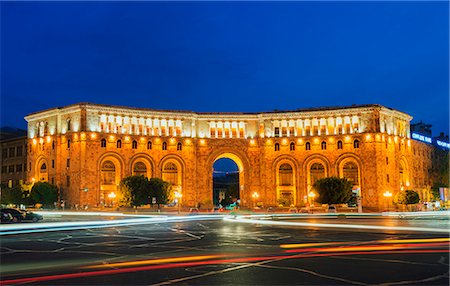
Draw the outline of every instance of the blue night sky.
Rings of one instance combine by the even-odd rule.
[[[23,118],[26,114],[44,109],[81,102],[154,108],[201,111],[259,111],[282,110],[309,107],[377,103],[403,111],[413,116],[415,121],[422,120],[433,125],[434,135],[449,129],[449,2],[286,2],[282,3],[260,2],[165,2],[94,2],[3,2],[1,7],[1,126],[27,127]]]

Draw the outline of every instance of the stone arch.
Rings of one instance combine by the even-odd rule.
[[[347,163],[351,162],[355,164],[358,169],[358,178],[357,182],[353,182],[355,186],[356,186],[362,190],[362,177],[363,179],[362,174],[363,170],[362,165],[360,158],[356,155],[352,153],[344,153],[337,158],[335,166],[336,168],[336,172],[340,178],[344,178],[344,167]]]
[[[298,196],[297,188],[299,180],[299,167],[297,162],[294,157],[287,155],[281,155],[274,160],[273,165],[273,170],[275,178],[274,183],[274,188],[276,191],[276,203],[278,204],[280,199],[286,200],[290,201],[289,205],[293,204],[296,205],[299,203]],[[292,184],[283,184],[281,176],[283,176],[281,168],[287,165],[290,166],[292,170]]]
[[[36,181],[39,182],[48,182],[49,174],[48,176],[49,171],[49,167],[48,160],[46,157],[41,155],[41,156],[38,157],[36,161],[35,170]]]
[[[324,172],[323,177],[326,177],[331,176],[331,170],[330,166],[331,166],[330,162],[327,157],[324,156],[320,154],[313,154],[305,159],[303,166],[304,173],[306,176],[306,181],[305,179],[306,184],[305,189],[308,193],[311,191],[313,183],[311,179],[311,166],[312,168],[315,163],[320,164],[323,166]]]
[[[132,176],[134,173],[134,168],[136,164],[141,162],[145,165],[146,169],[146,176],[147,178],[156,177],[155,163],[152,157],[147,154],[143,153],[139,153],[135,155],[130,159],[129,172]]]
[[[399,179],[399,187],[400,189],[411,186],[410,185],[409,170],[409,168],[408,162],[405,156],[401,156],[400,160],[398,161],[399,163],[398,169]]]
[[[163,169],[171,164],[173,164],[176,168],[177,173],[176,178],[177,179],[172,181],[172,188],[173,192],[177,192],[183,195],[179,200],[181,205],[183,205],[183,200],[187,199],[183,193],[183,187],[185,184],[185,164],[184,160],[180,156],[173,154],[169,154],[162,158],[158,166],[158,170],[160,174],[161,179],[165,180],[166,173],[170,173],[170,170],[166,170],[167,172]]]
[[[208,186],[209,186],[211,191],[210,194],[209,199],[213,199],[213,177],[212,172],[214,163],[218,160],[224,158],[230,159],[234,161],[238,167],[239,171],[239,192],[242,206],[246,206],[246,205],[251,203],[251,199],[250,180],[249,176],[250,172],[250,165],[246,154],[238,150],[230,148],[219,148],[210,154],[207,161]]]
[[[113,152],[107,152],[101,156],[98,160],[97,164],[98,184],[99,188],[98,199],[100,205],[108,205],[107,196],[110,193],[116,193],[119,189],[120,182],[124,175],[124,166],[125,166],[123,158],[117,153]],[[102,173],[102,167],[110,163],[114,164],[114,182],[104,182],[104,170]]]

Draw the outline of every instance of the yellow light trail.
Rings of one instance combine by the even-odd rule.
[[[450,242],[450,238],[446,237],[448,238],[439,238],[421,239],[413,239],[395,240],[380,240],[377,242],[384,243],[411,243],[430,242]]]
[[[330,242],[326,243],[313,243],[295,244],[282,244],[281,243],[280,248],[290,249],[291,248],[301,248],[318,246],[333,245],[339,245],[347,242],[345,242],[339,243],[341,242]]]
[[[135,266],[140,265],[161,264],[170,263],[183,262],[187,262],[205,260],[221,257],[221,255],[202,255],[200,256],[175,257],[171,258],[154,259],[148,260],[143,260],[127,262],[115,263],[96,265],[84,267],[83,268],[95,269],[99,268],[122,267]]]

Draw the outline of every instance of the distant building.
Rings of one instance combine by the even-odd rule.
[[[27,141],[26,130],[24,130],[6,127],[0,129],[0,140],[1,158],[0,156],[1,166],[0,181],[3,186],[12,187],[18,186],[27,179]]]
[[[432,125],[430,124],[426,124],[421,121],[417,123],[413,123],[409,126],[411,126],[411,132],[413,132],[422,135],[431,137],[432,135],[432,129],[431,131]]]
[[[174,190],[182,193],[181,205],[194,207],[199,204],[205,207],[213,203],[213,165],[218,159],[225,158],[233,160],[238,167],[239,195],[242,207],[250,207],[255,204],[253,194],[258,193],[258,202],[266,206],[277,206],[281,200],[297,206],[305,205],[317,179],[332,176],[345,177],[351,181],[362,197],[362,206],[366,209],[384,209],[388,203],[383,194],[388,190],[395,195],[399,190],[408,189],[419,191],[422,200],[428,200],[433,182],[433,157],[444,165],[448,164],[444,156],[434,156],[435,145],[429,144],[433,139],[423,135],[412,136],[410,127],[411,115],[379,105],[359,105],[344,107],[330,107],[255,113],[222,113],[163,110],[81,103],[33,113],[25,117],[28,124],[28,181],[48,181],[57,185],[61,191],[61,196],[70,206],[75,204],[97,206],[106,205],[108,195],[119,190],[122,178],[135,174],[160,178],[171,183]]]

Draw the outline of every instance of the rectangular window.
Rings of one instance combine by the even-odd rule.
[[[56,161],[52,160],[52,168],[55,168],[55,162]]]
[[[70,176],[67,176],[66,179],[66,185],[69,186],[70,186]]]
[[[275,127],[274,131],[274,135],[275,137],[279,137],[280,136],[280,132],[279,127]]]
[[[8,171],[10,172],[8,173],[13,173],[14,172],[14,168],[15,166],[14,165],[10,165]]]
[[[386,157],[386,163],[388,166],[389,162],[388,157]]]
[[[54,185],[54,177],[52,177],[51,180],[51,184]]]
[[[2,166],[1,172],[3,173],[7,173],[7,166]]]
[[[17,156],[22,156],[23,154],[23,147],[21,146],[17,146],[16,153]]]
[[[15,149],[16,148],[13,147],[9,148],[9,157],[15,157]]]
[[[18,164],[17,166],[16,164],[16,172],[22,172],[22,164]]]
[[[7,158],[8,156],[8,149],[7,148],[3,148],[2,151],[2,156],[3,158]]]
[[[214,138],[215,136],[215,128],[210,128],[210,137]]]
[[[70,158],[68,158],[66,162],[66,167],[69,168],[70,166]]]
[[[386,179],[389,184],[389,175],[388,173]]]
[[[286,127],[282,127],[282,137],[286,137],[287,135],[287,128]]]

